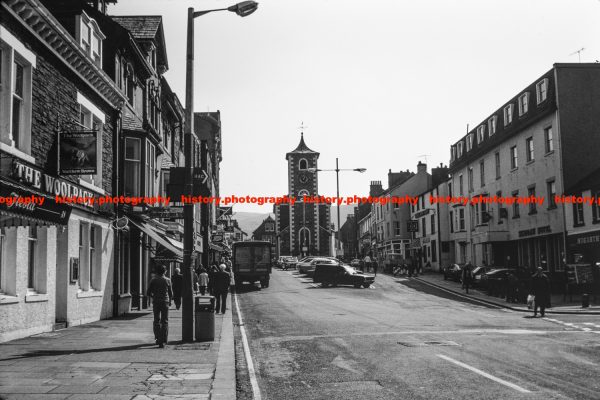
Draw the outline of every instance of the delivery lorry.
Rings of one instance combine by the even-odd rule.
[[[233,270],[236,284],[241,284],[245,282],[252,284],[259,281],[263,289],[269,286],[270,276],[272,268],[271,243],[266,241],[244,241],[233,243],[232,251],[233,261]]]

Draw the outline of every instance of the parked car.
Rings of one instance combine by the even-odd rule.
[[[503,295],[505,292],[506,283],[508,276],[511,271],[510,269],[503,268],[501,269],[495,269],[483,275],[480,281],[481,287],[486,289],[489,295],[498,296]]]
[[[444,268],[443,271],[444,276],[444,280],[449,280],[447,279],[453,280],[460,283],[461,279],[462,271],[465,265],[466,264],[458,264],[454,263],[456,264],[451,264]]]
[[[313,259],[317,258],[317,256],[308,256],[301,259],[296,263],[295,267],[299,272],[301,268],[302,267],[308,266]]]
[[[315,268],[312,282],[319,283],[324,287],[341,285],[352,285],[356,288],[367,288],[374,283],[375,278],[373,275],[363,273],[346,264],[340,264],[336,265],[327,263],[317,262]]]
[[[483,275],[487,273],[492,271],[494,268],[487,266],[482,266],[478,267],[475,267],[472,272],[472,284],[475,286],[481,286],[481,280]]]
[[[298,267],[298,271],[311,277],[314,272],[317,264],[340,265],[341,263],[340,261],[332,257],[330,258],[323,258],[318,257],[312,259],[307,263],[303,263]]]
[[[284,260],[283,261],[282,269],[286,270],[290,268],[295,268],[296,264],[298,261],[297,257],[293,256],[286,256]]]

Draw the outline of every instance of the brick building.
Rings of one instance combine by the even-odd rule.
[[[308,148],[302,134],[300,142],[296,148],[286,154],[288,177],[288,196],[297,198],[297,202],[293,205],[287,204],[275,205],[274,209],[276,217],[276,229],[278,240],[278,248],[277,255],[294,255],[298,256],[313,255],[331,255],[330,205],[322,203],[303,202],[303,196],[318,197],[318,176],[317,172],[319,153]]]
[[[90,197],[112,194],[115,175],[114,138],[118,136],[120,107],[126,98],[102,69],[102,44],[105,36],[94,21],[82,13],[73,19],[82,32],[90,33],[86,39],[70,32],[37,0],[11,0],[0,3],[0,88],[0,186],[3,196],[37,196],[46,200],[40,206],[0,206],[0,320],[0,342],[49,330],[56,326],[75,325],[113,316],[114,236],[111,224],[114,214],[114,208],[85,204],[60,204],[55,201],[55,195]],[[71,144],[74,137],[84,137],[85,146],[73,151]],[[77,165],[79,172],[74,174],[74,169],[66,169]]]

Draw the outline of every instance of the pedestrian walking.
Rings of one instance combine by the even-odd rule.
[[[537,317],[538,306],[540,310],[541,317],[545,317],[545,309],[549,306],[550,298],[550,282],[548,277],[543,273],[543,268],[538,266],[536,274],[534,274],[532,281],[532,293],[534,297],[534,317]]]
[[[367,271],[368,272],[370,271],[371,263],[371,259],[369,255],[366,255],[364,259],[364,267]]]
[[[226,271],[226,265],[224,264],[219,265],[220,271],[214,274],[214,282],[213,287],[216,299],[216,307],[215,312],[218,314],[220,311],[223,315],[226,310],[227,295],[229,290],[231,279],[230,275]]]
[[[176,268],[172,277],[171,276],[173,295],[173,299],[177,310],[179,310],[181,306],[182,297],[182,293],[183,277],[181,273],[179,268]]]
[[[206,293],[209,282],[209,278],[208,274],[204,268],[200,271],[199,277],[198,275],[199,289],[200,293],[203,297]]]
[[[472,266],[470,262],[468,262],[463,268],[461,277],[462,279],[462,285],[463,289],[465,289],[467,295],[469,292],[469,287],[471,283],[472,279]]]
[[[208,286],[208,292],[209,294],[214,296],[215,294],[214,285],[215,279],[215,275],[219,270],[218,268],[214,263],[209,270],[208,273],[208,279],[209,277]]]
[[[372,263],[370,264],[372,264],[373,272],[375,276],[377,275],[378,267],[378,260],[376,259],[374,259]]]
[[[167,342],[168,338],[168,318],[169,308],[173,297],[172,285],[171,280],[165,277],[166,269],[164,265],[158,265],[156,268],[156,276],[150,281],[147,292],[147,296],[152,297],[154,318],[153,328],[156,344],[162,349]]]
[[[518,301],[518,287],[519,283],[517,277],[513,271],[510,271],[507,280],[506,301],[510,303],[514,303]]]

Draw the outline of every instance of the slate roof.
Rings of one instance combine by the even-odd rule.
[[[131,33],[135,39],[144,40],[150,40],[155,38],[162,21],[162,16],[111,16],[112,19]]]
[[[298,145],[295,149],[290,152],[289,151],[286,155],[286,159],[289,154],[296,154],[300,153],[301,154],[315,154],[319,155],[319,153],[310,149],[306,144],[304,140],[303,133],[301,133],[301,139]]]

